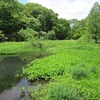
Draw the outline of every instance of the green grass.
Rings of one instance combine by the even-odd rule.
[[[5,43],[0,43],[0,55],[4,55],[15,54],[20,54],[24,53],[33,52],[38,49],[36,47],[32,47],[29,42],[3,42]]]
[[[35,99],[38,100],[56,100],[58,97],[62,99],[58,99],[60,100],[99,100],[100,98],[100,46],[99,44],[89,43],[82,43],[75,41],[71,41],[63,40],[65,41],[60,41],[56,40],[58,41],[41,41],[43,44],[43,49],[53,54],[40,59],[38,59],[38,58],[33,61],[29,64],[28,64],[27,68],[23,69],[23,75],[28,76],[26,77],[30,80],[41,79],[49,80],[49,81],[43,89],[38,91],[35,93],[34,92],[31,94],[35,94]],[[28,52],[33,52],[38,48],[34,49],[28,42],[21,42],[17,43],[15,42],[9,43],[11,42],[7,43],[1,43],[0,46],[0,53],[3,54],[23,53]],[[58,90],[63,92],[57,92]],[[72,95],[72,99],[71,98]]]
[[[59,94],[59,92],[56,92],[61,87],[56,87],[55,86],[56,83],[57,85],[58,86],[59,82],[62,89],[64,83],[66,88],[64,92],[67,94],[66,92],[68,88],[68,95],[73,95],[71,94],[75,93],[75,99],[71,99],[71,100],[75,100],[77,96],[77,100],[99,100],[100,96],[100,48],[99,44],[91,44],[81,43],[74,41],[43,41],[44,45],[45,48],[49,51],[53,53],[51,56],[45,57],[41,59],[37,59],[31,62],[26,69],[23,69],[23,74],[27,76],[29,80],[39,79],[41,78],[47,80],[49,79],[50,81],[45,88],[47,91],[43,94],[42,99],[43,100],[54,100],[57,96],[58,95],[62,96],[63,99],[60,99],[58,100],[70,100],[70,96],[65,96],[67,97],[64,99],[63,97],[63,93]],[[73,92],[69,93],[69,88],[75,92]],[[51,89],[54,87],[54,90]],[[71,81],[73,82],[70,82]],[[50,92],[51,91],[53,92]],[[55,94],[52,94],[53,93]]]

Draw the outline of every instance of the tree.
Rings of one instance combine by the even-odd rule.
[[[95,42],[96,44],[98,42],[98,38],[100,38],[100,4],[97,2],[95,2],[95,3],[91,10],[89,15],[88,16],[87,22],[87,26],[89,33],[94,34]]]
[[[55,31],[51,30],[52,31],[49,31],[47,35],[48,39],[55,40],[56,38],[56,36]]]
[[[38,24],[40,23],[41,25],[41,30],[39,31],[43,31],[47,32],[51,30],[52,30],[52,28],[55,24],[57,20],[57,14],[53,12],[53,11],[42,6],[38,4],[32,3],[27,3],[24,8],[25,8],[24,11],[24,12],[28,18],[33,18],[37,19],[39,23]]]
[[[71,25],[70,38],[75,39],[79,39],[84,33],[85,35],[86,27],[86,20],[84,19],[80,21],[76,20],[71,20],[70,22],[71,24],[69,25]]]
[[[34,38],[35,40],[38,36],[38,32],[37,32],[31,28],[27,28],[24,30],[25,29],[21,29],[18,33],[18,37],[19,35],[18,40],[21,41],[29,41],[33,39]]]
[[[4,35],[6,38],[7,36],[7,40],[10,41],[12,40],[17,41],[17,34],[18,36],[17,32],[22,28],[25,27],[25,23],[21,22],[20,19],[20,13],[19,12],[21,11],[22,5],[23,4],[21,4],[16,0],[8,0],[10,1],[6,0],[1,0],[0,3],[0,29]]]
[[[69,20],[70,26],[72,30],[73,26],[75,26],[79,21],[76,19],[71,19],[73,20]]]
[[[56,35],[56,39],[62,40],[67,38],[68,40],[69,38],[70,25],[69,22],[65,19],[61,18],[60,20],[59,18],[56,24],[53,28],[53,30],[54,30]]]
[[[30,21],[28,26],[29,28],[33,28],[34,30],[38,32],[42,30],[41,29],[42,26],[39,20],[33,17],[34,18],[30,18]]]

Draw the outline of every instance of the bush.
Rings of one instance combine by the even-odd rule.
[[[30,28],[25,29],[27,30],[21,29],[18,33],[19,37],[19,41],[29,41],[33,38],[36,38],[38,36],[38,32],[37,32]]]
[[[50,32],[49,30],[47,37],[49,38],[47,39],[55,40],[56,38],[56,36],[55,31],[51,30]]]
[[[93,66],[92,68],[91,66],[91,71],[92,73],[97,74],[98,73],[97,68]]]
[[[78,40],[78,42],[87,43],[93,43],[93,39],[91,34],[87,33],[83,34]]]

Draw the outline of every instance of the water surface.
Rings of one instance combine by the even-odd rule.
[[[28,100],[27,94],[28,82],[26,78],[22,78],[21,80],[17,80],[19,79],[15,77],[16,74],[21,72],[22,67],[25,67],[27,63],[26,60],[24,60],[17,56],[10,56],[6,57],[0,57],[0,100]],[[24,98],[20,98],[21,93],[20,89],[21,87],[25,87],[25,91],[26,95],[25,93],[26,96]]]
[[[50,55],[48,52],[41,51],[34,54],[29,54],[31,53],[25,54],[23,54],[15,56],[16,55],[8,56],[0,56],[0,100],[31,100],[31,98],[27,95],[29,95],[28,90],[29,87],[30,87],[34,90],[35,87],[43,85],[46,82],[42,80],[41,81],[37,83],[38,82],[33,82],[36,83],[31,85],[33,86],[29,86],[29,83],[27,79],[25,77],[21,79],[16,78],[15,76],[17,73],[21,73],[22,69],[22,67],[26,67],[26,63],[27,64],[31,61],[37,58],[39,58]],[[25,87],[25,95],[23,98],[19,98],[21,97],[21,93],[20,89],[21,87]]]

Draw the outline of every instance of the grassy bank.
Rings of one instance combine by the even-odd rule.
[[[53,53],[51,56],[45,57],[41,59],[37,59],[31,62],[26,69],[23,69],[23,74],[27,76],[29,80],[39,79],[41,78],[49,81],[44,88],[45,89],[39,89],[38,94],[37,91],[32,93],[32,97],[39,100],[99,100],[100,96],[100,46],[97,44],[85,44],[74,41],[44,41],[44,45],[48,51],[52,52]]]
[[[5,43],[0,43],[0,55],[4,55],[15,54],[19,54],[26,53],[33,52],[37,50],[38,50],[38,48],[31,46],[32,45],[28,42],[3,42]]]
[[[39,42],[42,43],[43,47],[43,49],[47,50],[53,53],[57,53],[61,52],[65,50],[65,51],[68,50],[72,49],[72,50],[76,49],[75,50],[77,49],[78,50],[82,49],[80,50],[90,50],[99,49],[99,45],[93,44],[85,44],[79,43],[75,41],[65,41],[67,40],[61,41],[56,40],[58,41],[51,41],[47,40],[49,41],[43,41]],[[0,43],[0,55],[13,54],[18,54],[27,53],[31,52],[29,53],[36,51],[34,50],[38,50],[41,49],[37,47],[39,46],[35,46],[33,45],[29,42],[3,42],[5,43]],[[38,45],[37,43],[36,45]]]

